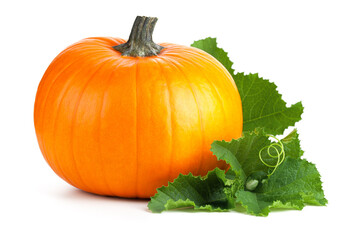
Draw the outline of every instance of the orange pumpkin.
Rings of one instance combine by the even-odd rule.
[[[102,195],[145,198],[152,196],[158,187],[165,185],[181,173],[186,174],[190,172],[195,175],[205,175],[208,171],[217,167],[224,169],[228,166],[223,162],[218,162],[210,150],[210,144],[215,140],[227,140],[240,137],[242,130],[242,110],[240,96],[232,78],[225,68],[215,58],[196,48],[167,43],[155,44],[152,40],[152,34],[157,18],[137,17],[128,41],[118,38],[101,37],[84,39],[70,46],[58,55],[49,66],[40,83],[35,100],[34,115],[35,128],[39,145],[44,157],[55,173],[70,184],[85,191]]]

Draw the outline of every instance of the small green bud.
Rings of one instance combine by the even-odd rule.
[[[247,190],[251,191],[255,190],[259,183],[259,181],[255,179],[251,179],[247,181],[245,186]]]

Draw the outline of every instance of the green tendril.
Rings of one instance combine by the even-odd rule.
[[[278,141],[262,148],[259,152],[259,158],[262,163],[266,166],[273,169],[269,175],[267,176],[269,177],[274,173],[280,164],[282,164],[285,158],[285,154],[284,147],[282,143],[279,139],[272,135],[267,135],[265,136],[271,137],[277,140]],[[267,150],[267,154],[272,158],[277,158],[277,162],[276,165],[272,165],[265,162],[262,158],[262,153],[266,148]],[[275,155],[270,152],[271,148],[272,149],[277,153]],[[279,149],[276,147],[277,145],[279,148]],[[279,150],[280,148],[280,152]]]

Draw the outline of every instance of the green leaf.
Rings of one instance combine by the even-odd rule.
[[[230,165],[230,170],[226,173],[231,172],[228,174],[232,174],[233,171],[236,177],[238,175],[243,184],[244,183],[246,179],[246,175],[241,165],[238,161],[235,155],[228,149],[226,145],[224,147],[224,141],[220,142],[216,141],[211,144],[211,150],[213,153],[217,158],[217,160],[223,160]]]
[[[241,204],[246,210],[247,213],[257,216],[268,216],[269,213],[271,208],[275,208],[280,209],[280,208],[289,209],[295,209],[300,210],[301,208],[293,203],[290,203],[284,204],[280,201],[267,201],[262,199],[261,195],[257,194],[256,193],[244,190],[239,190],[236,194],[236,202]]]
[[[236,159],[239,163],[244,172],[246,177],[252,173],[252,172],[261,171],[261,170],[267,172],[268,168],[261,162],[258,156],[260,149],[271,144],[271,142],[266,135],[262,129],[257,129],[253,132],[244,132],[242,137],[238,139],[234,139],[229,142],[223,141],[214,141],[211,146],[212,146],[211,151],[216,155],[219,160],[224,160],[226,161],[232,158]]]
[[[193,42],[192,46],[200,49],[210,54],[223,64],[232,76],[237,86],[242,101],[243,111],[243,131],[251,131],[259,127],[264,128],[267,133],[276,135],[278,134],[282,134],[284,130],[290,126],[294,126],[297,121],[301,120],[301,115],[303,112],[303,107],[301,101],[289,107],[286,107],[286,103],[282,98],[281,94],[278,93],[276,85],[258,76],[258,74],[250,74],[246,75],[243,73],[234,74],[234,71],[232,67],[233,63],[229,59],[228,54],[223,49],[218,47],[215,38],[207,38]]]
[[[225,160],[228,164],[231,161],[236,161],[244,172],[246,177],[254,172],[261,171],[268,172],[269,168],[262,163],[259,157],[259,153],[261,149],[270,145],[273,143],[263,129],[259,128],[252,132],[244,132],[242,137],[238,139],[234,139],[229,142],[225,141],[214,141],[211,146],[211,151],[216,155],[218,160]],[[281,140],[284,147],[285,156],[293,158],[297,158],[302,156],[303,152],[300,147],[300,142],[298,138],[298,134],[295,128],[290,134]],[[263,160],[268,163],[272,165],[276,164],[277,159],[272,158],[266,154],[262,154]]]
[[[202,209],[212,211],[226,211],[234,207],[234,193],[236,190],[234,184],[236,180],[228,180],[224,171],[217,168],[208,173],[205,177],[196,176],[196,177],[191,174],[185,175],[180,174],[172,183],[157,189],[157,193],[153,196],[148,204],[149,209],[153,212],[161,212],[165,210],[188,207],[194,207],[194,209]]]
[[[296,158],[300,158],[303,154],[304,153],[301,148],[300,143],[299,136],[297,132],[297,129],[294,129],[293,131],[280,141],[283,143],[285,153],[287,157]]]
[[[233,77],[238,89],[242,100],[243,112],[243,131],[251,131],[258,127],[264,128],[267,133],[276,135],[281,133],[290,126],[292,126],[301,119],[301,115],[304,109],[301,102],[296,103],[289,107],[286,107],[286,103],[282,98],[281,94],[278,93],[276,85],[258,76],[258,74],[252,74],[246,75],[243,73],[238,73]]]
[[[315,165],[305,160],[299,159],[287,158],[282,165],[280,165],[275,173],[255,192],[240,190],[235,194],[237,203],[239,203],[246,208],[247,212],[254,215],[263,216],[267,216],[271,208],[285,208],[302,209],[307,204],[326,206],[327,201],[324,196],[324,193],[322,189],[322,183],[320,179],[320,175],[315,166]]]

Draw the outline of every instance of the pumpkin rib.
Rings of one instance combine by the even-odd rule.
[[[198,62],[200,58],[206,61],[214,66],[218,69],[220,73],[222,73],[224,77],[228,77],[232,81],[227,81],[235,88],[236,92],[236,96],[234,96],[234,98],[238,98],[238,101],[241,102],[240,96],[238,90],[238,89],[232,76],[221,63],[218,62],[215,58],[211,56],[215,61],[215,62],[210,60],[212,59],[207,58],[206,53],[198,49],[195,50],[199,51],[197,57],[193,56],[193,52],[191,51],[186,54],[188,54],[192,56],[192,60],[193,58],[199,66],[203,65],[199,63]],[[206,80],[210,82],[216,91],[218,95],[218,97],[221,101],[223,108],[224,106],[224,98],[222,98],[214,82],[210,81],[209,77],[211,76],[209,75],[205,75]],[[224,116],[232,122],[235,120],[231,118],[225,113],[229,113],[228,111],[224,111]],[[219,83],[221,84],[226,88],[232,87],[230,86],[226,86],[228,85],[226,81],[223,81]],[[239,136],[237,137],[240,137],[242,132],[242,123],[241,125],[241,129],[239,132]],[[242,112],[240,112],[241,118],[241,122],[243,121]],[[191,62],[187,57],[181,57]]]
[[[172,95],[171,90],[170,83],[168,80],[168,75],[164,72],[163,68],[157,58],[153,58],[153,60],[157,63],[160,68],[161,74],[161,76],[163,76],[166,82],[168,97],[169,107],[170,116],[169,114],[170,122],[170,130],[171,136],[170,134],[171,149],[170,153],[169,170],[167,175],[169,180],[171,176],[172,169],[174,157],[175,153],[174,154],[175,145],[173,140],[174,136],[174,132],[173,134],[174,128],[174,123],[173,125],[174,119],[174,115],[172,109],[171,97]]]
[[[72,62],[68,64],[58,73],[57,73],[53,79],[45,96],[42,96],[43,100],[43,105],[42,110],[43,114],[41,123],[38,123],[38,127],[42,125],[42,129],[43,127],[45,117],[44,116],[46,112],[45,109],[47,108],[48,98],[53,90],[53,88],[58,80],[60,75],[62,74],[75,64],[79,62],[84,62],[85,60],[80,59],[82,58],[78,58]],[[71,184],[72,184],[68,177],[67,178],[62,170],[58,161],[50,161],[50,160],[48,156],[47,150],[45,146],[46,145],[43,137],[41,137],[41,139],[43,150],[43,154],[45,158],[53,169],[55,172],[55,168],[56,170],[64,179],[65,180]],[[43,79],[45,79],[44,76]],[[60,102],[59,105],[60,107]],[[55,143],[54,146],[55,148]]]
[[[97,126],[98,124],[98,132],[100,133],[101,131],[101,126],[102,122],[101,120],[104,107],[107,99],[106,100],[107,91],[109,87],[110,82],[112,81],[112,77],[114,74],[114,70],[122,64],[122,61],[119,61],[119,63],[117,63],[114,69],[111,73],[109,78],[108,78],[106,82],[106,86],[103,91],[103,97],[99,113],[98,121]],[[106,171],[104,168],[102,153],[101,146],[101,135],[102,134],[98,134],[98,145],[97,143],[98,149],[98,154],[102,163],[101,165],[102,177],[104,182],[107,187],[107,188],[111,195],[115,195],[113,190],[112,189],[109,184],[109,180],[108,182],[106,176]]]
[[[203,59],[214,65],[218,68],[219,72],[223,74],[224,76],[229,78],[232,79],[231,84],[235,89],[238,94],[239,98],[239,102],[240,100],[241,102],[237,87],[235,84],[235,82],[229,72],[221,65],[217,63],[217,64],[211,61],[202,54],[203,55],[200,55],[202,58]],[[226,119],[228,119],[230,118],[225,110],[224,103],[224,98],[221,97],[221,95],[218,90],[214,83],[209,79],[209,75],[205,75],[206,80],[211,84],[217,93],[219,99],[222,104],[224,115]],[[223,80],[223,86],[227,87],[229,86],[225,86],[226,81],[225,83]],[[188,59],[185,60],[189,61]],[[232,121],[232,119],[229,120]],[[241,130],[240,132],[242,132]]]
[[[195,66],[195,63],[199,68],[204,68],[198,57],[202,56],[202,59],[206,61],[210,64],[214,66],[216,64],[211,61],[204,56],[200,54],[197,51],[196,53],[192,51],[187,51],[187,54],[189,57],[173,54],[169,55],[182,60],[186,62],[188,62],[191,66]],[[228,118],[230,118],[227,113],[226,115],[224,100],[223,102],[221,95],[213,82],[209,79],[210,75],[205,74],[205,72],[201,71],[197,71],[200,73],[204,76],[204,79],[208,82],[210,87],[212,87],[214,94],[218,101],[221,105],[224,118],[227,122],[232,121]],[[222,74],[224,71],[223,69],[219,68],[217,68]],[[200,172],[202,168],[202,164],[198,171]],[[190,56],[192,60],[193,58],[193,61],[190,60]]]
[[[69,179],[65,176],[64,172],[58,167],[55,161],[51,161],[48,155],[45,145],[44,137],[40,134],[37,134],[37,138],[39,139],[40,146],[42,150],[43,154],[44,157],[53,170],[66,181],[72,184]],[[37,109],[40,108],[45,109],[47,104],[47,99],[49,95],[50,94],[48,94],[44,96],[42,92],[40,92],[39,87],[38,87],[36,99],[36,102],[38,102],[40,98],[44,99],[42,102],[42,107],[37,105],[36,104],[34,118],[39,119],[37,125],[36,123],[37,127],[37,129],[41,127],[38,127],[44,124],[44,117],[45,111]],[[48,93],[49,93],[52,87],[52,86],[60,74],[66,69],[74,63],[69,63],[63,70],[56,74],[55,78],[54,78],[52,83],[49,88]],[[42,113],[42,117],[37,116],[41,113]],[[40,82],[44,84],[44,80]],[[43,78],[41,79],[44,79],[44,75]],[[39,94],[42,93],[41,95]]]
[[[206,81],[211,85],[214,90],[215,91],[220,103],[221,103],[222,107],[223,115],[224,113],[225,118],[227,118],[226,115],[226,113],[223,100],[222,101],[221,95],[218,90],[215,86],[213,82],[209,79],[209,75],[207,75],[202,71],[200,71],[204,77]],[[196,64],[194,63],[198,61],[192,62],[186,58],[182,57],[179,58],[181,58],[190,63]],[[201,63],[200,65],[199,63],[198,66],[202,67]],[[204,59],[208,60],[205,58],[204,58]],[[191,53],[190,55],[192,55]]]
[[[205,55],[208,54],[202,51],[202,50],[195,48],[196,52],[189,49],[186,51],[185,52],[185,53],[191,55],[195,60],[195,53],[197,53],[196,59],[199,60],[197,59],[201,58],[206,61],[210,64],[216,67],[219,71],[219,72],[228,77],[231,79],[233,79],[233,78],[225,67],[220,63],[219,63],[217,59],[210,55]],[[237,89],[237,87],[234,81],[231,81],[232,85]],[[211,59],[209,58],[210,56],[211,58]],[[186,58],[185,58],[186,60],[188,59]],[[212,59],[213,61],[210,60]]]
[[[44,107],[43,107],[45,110],[45,104],[47,103],[47,99],[50,94],[51,90],[52,92],[52,88],[55,84],[55,83],[61,74],[73,65],[79,62],[84,62],[86,59],[83,58],[83,56],[92,54],[91,53],[83,52],[81,53],[80,53],[74,61],[70,62],[62,69],[58,72],[52,80],[48,87],[47,93],[46,94],[42,93],[40,88],[44,83],[46,81],[41,81],[41,82],[37,90],[37,94],[36,99],[38,99],[41,97],[43,98],[43,102],[42,100]],[[42,79],[46,79],[48,76],[52,71],[53,70],[49,67]],[[73,45],[69,47],[71,51],[72,49],[78,45]],[[56,61],[57,61],[61,60],[59,59],[60,53],[59,55],[56,59]],[[62,52],[66,52],[67,49]],[[97,51],[98,52],[93,52],[95,53],[99,52]],[[54,59],[53,63],[55,61]],[[44,96],[40,96],[42,95],[44,95]]]
[[[58,102],[59,102],[57,109],[54,119],[53,126],[54,124],[54,130],[52,138],[53,140],[53,158],[55,163],[57,163],[57,165],[62,175],[63,177],[64,175],[64,180],[68,181],[70,184],[74,185],[71,179],[70,179],[66,176],[65,176],[64,172],[60,163],[61,162],[54,159],[57,159],[56,148],[56,143],[55,145],[56,139],[56,135],[57,123],[57,119],[59,115],[59,109],[61,108],[62,102],[64,99],[66,95],[70,88],[68,83],[67,85],[68,87],[65,89],[63,94]],[[78,75],[83,69],[81,68],[79,72],[78,70],[74,76]],[[49,96],[51,91],[53,91],[53,89],[52,88],[49,92],[48,90],[48,94],[47,98]],[[76,61],[73,63],[78,63],[82,61],[80,61]],[[51,86],[54,88],[55,83]],[[64,71],[59,74],[59,75],[63,73],[64,73]],[[73,65],[74,64],[69,65],[72,67]],[[46,106],[44,109],[44,113],[45,111],[45,110]],[[84,61],[81,62],[84,63]],[[74,79],[74,77],[71,78]],[[55,81],[57,81],[56,78]],[[44,120],[44,115],[43,118]]]
[[[52,62],[57,61],[61,58],[63,58],[64,53],[65,53],[73,48],[76,44],[73,44],[64,50],[60,53],[59,54]],[[41,89],[42,91],[43,85],[45,85],[45,81],[41,81],[37,89],[37,93],[36,100],[42,93]],[[48,69],[47,69],[42,78],[43,79],[47,78],[47,77],[52,71],[53,65],[49,65]],[[73,62],[72,62],[70,63],[69,63],[61,70],[59,71],[61,72],[68,68]],[[51,86],[50,86],[48,91],[50,90]],[[52,80],[55,81],[55,78]],[[76,60],[80,60],[82,59],[78,59]],[[58,72],[57,74],[59,74]]]
[[[69,182],[70,184],[74,185],[72,181],[67,177],[65,176],[64,171],[63,171],[61,166],[60,161],[56,161],[55,159],[57,159],[56,154],[56,143],[55,145],[56,133],[57,119],[59,114],[57,113],[60,111],[55,111],[55,115],[53,124],[54,126],[53,137],[52,135],[53,143],[53,151],[54,161],[57,165],[65,180]],[[58,102],[59,102],[57,109],[58,110],[60,109],[63,100],[66,95],[67,91],[69,90],[70,86],[71,85],[67,84],[67,88],[65,89],[63,94]],[[52,91],[51,89],[49,92],[48,90],[48,96],[51,90]],[[44,111],[45,113],[45,109],[44,107]],[[51,164],[50,166],[52,166]],[[44,124],[44,121],[43,122]]]
[[[211,82],[207,75],[202,71],[197,71],[200,73],[204,76],[204,79],[208,82],[209,86],[213,89],[214,94],[212,94],[218,98],[218,101],[221,105],[224,118],[225,119],[227,119],[227,117],[225,113],[225,109],[223,101],[221,101],[221,98],[219,93],[217,89],[214,85],[213,82]],[[197,66],[203,68],[202,64],[199,64],[197,60],[198,60],[196,57],[195,61],[190,61],[190,60],[179,55],[171,55],[174,57],[183,60],[188,63],[195,68],[195,64],[197,64]],[[204,165],[202,160],[197,171],[198,171],[198,175],[203,168],[202,166]],[[190,55],[193,55],[193,52],[190,51]],[[203,147],[205,144],[206,143],[203,143]],[[202,140],[205,141],[205,139]],[[203,137],[204,139],[204,134]]]
[[[135,146],[136,152],[135,154],[136,158],[136,170],[135,192],[136,196],[139,196],[138,190],[139,176],[139,170],[138,172],[139,166],[138,168],[139,156],[138,158],[139,153],[138,148],[139,150],[138,133],[138,95],[137,91],[138,89],[137,85],[138,77],[138,66],[139,58],[136,58],[135,65],[135,106],[135,119],[136,117],[135,124],[136,122],[135,131],[135,142],[136,148]]]
[[[226,110],[225,112],[224,102],[223,102],[220,94],[218,90],[215,86],[213,82],[209,79],[209,75],[206,75],[203,71],[199,71],[204,77],[204,78],[214,90],[214,92],[215,92],[219,102],[221,103],[223,115],[224,115],[225,119],[227,119]],[[195,65],[193,64],[197,63],[199,67],[202,67],[202,64],[199,64],[197,61],[197,58],[199,55],[196,58],[196,59],[194,58],[195,61],[191,61],[187,58],[186,57],[178,56],[177,57],[184,60],[192,65]],[[208,59],[204,58],[202,58],[206,60]],[[211,63],[210,60],[209,63]],[[192,55],[194,54],[189,54]]]
[[[195,57],[195,56],[201,58],[217,68],[220,72],[225,73],[230,76],[229,72],[226,69],[221,63],[219,63],[217,59],[205,52],[204,51],[194,47],[190,47],[177,45],[175,43],[174,49],[176,49],[183,52],[183,54],[187,54],[192,56]],[[170,53],[174,55],[174,52],[172,52]]]
[[[114,196],[127,197],[136,197],[135,189],[134,185],[136,180],[135,169],[136,158],[135,139],[135,106],[133,106],[135,101],[135,89],[134,68],[133,63],[124,61],[125,59],[121,62],[121,67],[106,66],[102,72],[105,76],[100,74],[93,83],[89,85],[83,98],[82,106],[78,113],[78,118],[86,111],[90,109],[89,103],[90,103],[89,93],[98,94],[94,96],[101,98],[102,91],[106,84],[105,82],[99,83],[97,79],[101,78],[107,79],[108,75],[107,73],[113,71],[113,76],[107,92],[107,99],[105,108],[103,109],[101,122],[102,126],[102,131],[98,133],[96,117],[100,112],[96,103],[91,116],[96,119],[87,118],[93,128],[90,128],[95,137],[100,134],[102,142],[101,146],[103,161],[107,175],[107,179],[114,193]],[[90,158],[90,155],[85,155],[92,164],[99,170],[99,159],[96,151],[91,148],[90,154],[94,154],[95,158]],[[86,176],[90,178],[92,184],[97,178],[94,169],[88,165],[78,165],[88,170],[90,174]],[[85,134],[85,129],[79,124],[75,137],[80,137],[81,134],[89,135]],[[84,142],[85,136],[81,141],[76,143],[77,149],[77,157],[81,152],[84,154],[88,151],[78,149],[82,140]],[[105,186],[100,184],[101,188],[98,194],[107,195],[108,193],[104,192]],[[89,144],[95,149],[96,141]],[[95,92],[95,88],[99,89],[99,93]]]
[[[70,184],[75,185],[69,178],[65,176],[64,171],[63,171],[61,166],[60,161],[56,161],[55,159],[57,159],[56,148],[56,137],[57,121],[59,114],[58,115],[60,107],[61,109],[62,102],[70,88],[70,86],[68,83],[67,86],[65,89],[63,94],[62,94],[58,103],[57,111],[55,111],[55,116],[53,117],[54,121],[53,123],[54,127],[53,136],[52,135],[53,143],[53,154],[54,160],[53,162],[57,163],[57,165],[65,178],[64,179],[70,183]],[[48,91],[47,97],[49,96],[51,91],[53,91],[53,89],[50,89],[50,91]],[[79,72],[75,72],[77,73],[71,78],[73,79]],[[63,71],[57,75],[60,75],[65,72]],[[55,83],[53,83],[52,86],[53,88],[55,84]],[[55,82],[57,81],[55,78],[54,80]],[[44,113],[45,111],[45,110],[46,106],[44,109]],[[69,65],[72,66],[73,64]],[[75,62],[76,63],[80,61]],[[56,78],[58,79],[60,77]]]
[[[74,129],[76,124],[77,118],[77,112],[79,108],[81,99],[84,93],[84,92],[89,84],[94,78],[94,77],[102,68],[105,64],[110,63],[110,62],[105,59],[104,60],[100,60],[102,61],[96,66],[99,66],[92,74],[88,79],[86,83],[83,86],[77,99],[76,98],[76,103],[74,108],[73,113],[71,124],[70,138],[70,144],[69,142],[70,150],[69,150],[71,153],[73,166],[77,174],[77,176],[82,185],[90,192],[95,192],[91,190],[92,188],[87,185],[84,181],[79,170],[78,169],[74,151],[74,143],[73,139],[74,133]]]
[[[200,166],[202,165],[204,158],[203,150],[205,145],[205,141],[204,124],[202,118],[199,104],[195,94],[195,92],[191,84],[191,82],[187,75],[185,74],[175,62],[172,58],[163,58],[166,60],[174,66],[184,77],[187,83],[195,101],[195,104],[198,111],[199,120],[199,124],[201,139],[202,139],[200,151],[200,159],[199,166],[197,170],[194,174],[197,175],[199,175]]]

